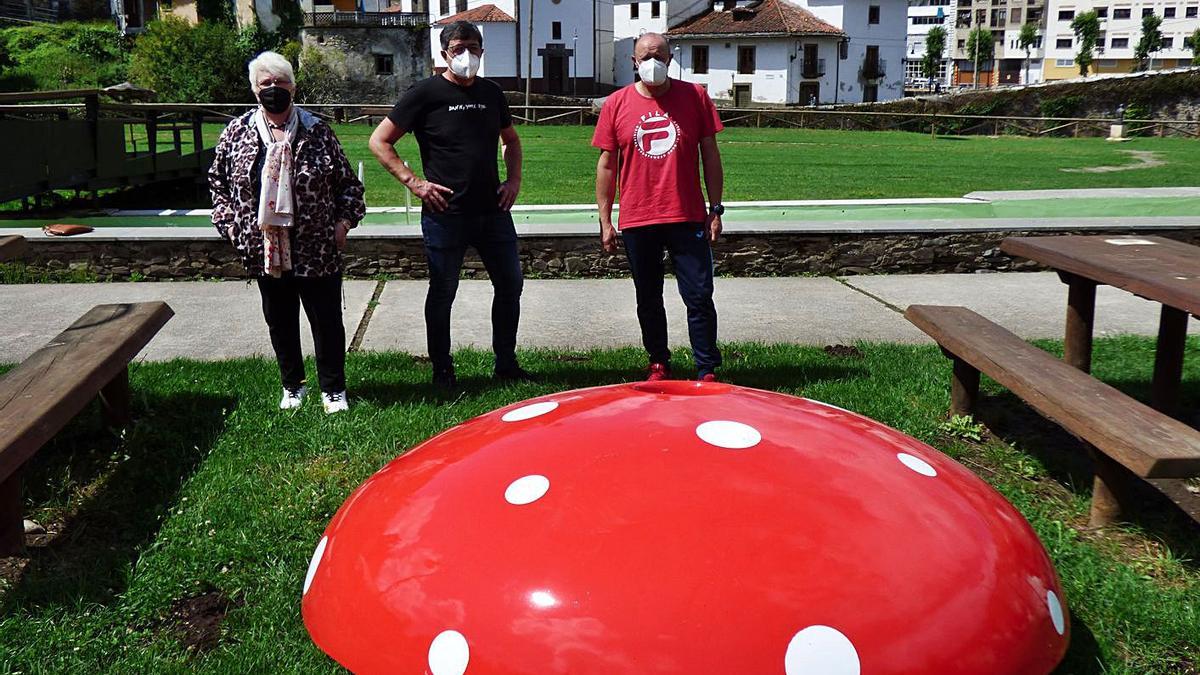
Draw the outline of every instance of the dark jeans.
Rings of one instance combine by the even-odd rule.
[[[451,311],[459,283],[459,277],[465,253],[469,246],[476,249],[487,271],[494,290],[491,314],[496,371],[509,370],[517,367],[515,352],[520,312],[520,298],[523,287],[523,277],[518,253],[516,232],[511,215],[507,211],[482,215],[450,215],[426,213],[422,215],[422,230],[429,269],[430,281],[425,307],[428,352],[435,372],[452,372],[450,328]]]
[[[644,346],[652,363],[668,364],[670,359],[666,315],[663,303],[664,269],[664,251],[670,255],[675,271],[679,292],[687,310],[688,330],[696,367],[701,374],[711,372],[721,364],[721,355],[717,347],[717,314],[713,299],[713,264],[711,251],[703,223],[677,223],[635,227],[621,231],[635,286],[637,311]]]
[[[264,313],[274,351],[280,368],[282,384],[286,387],[297,388],[306,381],[301,345],[299,311],[302,304],[313,333],[319,386],[323,392],[329,393],[345,391],[345,332],[342,320],[342,280],[340,276],[320,277],[298,277],[286,271],[281,278],[262,276],[257,278]]]

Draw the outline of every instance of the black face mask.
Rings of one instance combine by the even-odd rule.
[[[280,114],[287,110],[291,102],[291,94],[287,89],[276,86],[272,86],[259,91],[259,98],[261,103],[266,111],[275,114]]]

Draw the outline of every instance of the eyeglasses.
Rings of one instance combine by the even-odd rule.
[[[271,79],[265,79],[258,82],[259,88],[267,88],[273,86],[287,86],[293,84],[288,78],[273,78]]]
[[[476,56],[481,56],[484,50],[480,45],[471,45],[469,46],[460,44],[447,49],[446,51],[453,56],[457,56],[467,51]]]

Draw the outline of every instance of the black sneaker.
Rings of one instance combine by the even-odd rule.
[[[497,369],[494,372],[494,379],[504,382],[517,382],[517,381],[534,383],[539,381],[537,377],[519,366],[514,366],[509,368]]]
[[[433,373],[432,382],[435,387],[447,391],[454,391],[458,386],[456,375],[452,369],[446,371],[436,371]]]

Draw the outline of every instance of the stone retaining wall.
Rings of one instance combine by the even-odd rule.
[[[1003,237],[1048,234],[1044,232],[1005,231],[942,234],[812,233],[763,234],[729,234],[714,249],[718,275],[756,277],[775,276],[934,273],[1029,270],[1037,267],[1028,261],[1015,261],[998,250]],[[32,271],[87,270],[101,278],[162,280],[204,278],[243,278],[245,273],[234,251],[223,240],[129,240],[117,242],[62,239],[31,239],[23,263]],[[611,255],[601,252],[597,236],[526,236],[520,241],[522,265],[528,278],[596,278],[628,275],[628,267],[624,254]],[[347,278],[426,278],[427,267],[420,238],[351,238],[345,256]],[[1200,230],[1181,229],[1142,231],[1200,245]],[[471,253],[464,263],[464,278],[487,278],[481,261]],[[1074,234],[1104,234],[1101,230]],[[1121,235],[1140,234],[1122,230]]]

